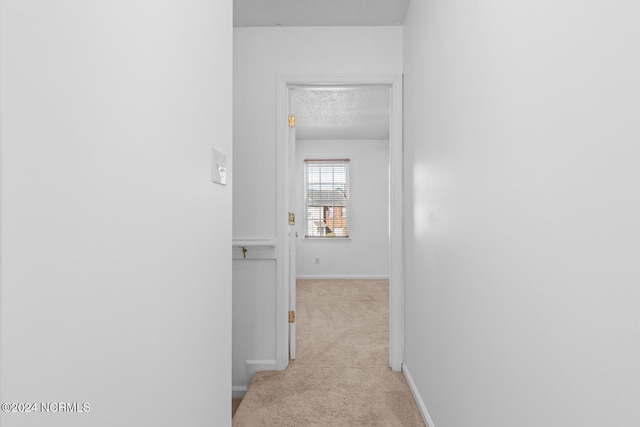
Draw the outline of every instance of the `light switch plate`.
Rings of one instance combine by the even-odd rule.
[[[214,149],[213,150],[213,170],[212,179],[214,183],[217,183],[222,185],[226,185],[227,166],[226,163],[226,155]]]

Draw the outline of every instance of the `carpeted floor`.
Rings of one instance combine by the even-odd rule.
[[[297,284],[297,357],[285,371],[264,371],[256,373],[233,418],[233,427],[282,426],[386,426],[424,426],[421,416],[401,373],[392,372],[388,366],[388,280],[299,280]]]

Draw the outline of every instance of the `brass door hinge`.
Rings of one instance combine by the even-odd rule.
[[[295,126],[295,115],[289,115],[288,118],[288,126],[291,128]]]
[[[289,212],[288,215],[288,224],[291,225],[295,225],[295,214],[291,212]]]
[[[290,324],[295,322],[295,311],[289,311],[288,316],[288,321]]]

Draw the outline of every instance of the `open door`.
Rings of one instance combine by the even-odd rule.
[[[276,288],[276,370],[286,369],[290,360],[296,359],[296,325],[295,320],[296,298],[296,224],[288,225],[286,221],[287,212],[300,214],[295,219],[299,223],[305,223],[303,208],[295,209],[295,164],[296,132],[294,123],[288,126],[288,116],[295,114],[296,106],[292,104],[291,91],[297,88],[315,86],[388,86],[392,89],[389,146],[390,203],[389,216],[390,241],[389,250],[390,259],[389,280],[389,364],[393,371],[401,372],[403,359],[403,338],[404,334],[403,311],[403,233],[402,229],[403,213],[403,201],[402,102],[403,81],[401,75],[367,76],[358,75],[349,77],[293,77],[282,76],[278,77],[277,104],[277,146],[276,249],[277,257]]]
[[[291,98],[289,95],[289,129],[288,142],[289,148],[288,171],[288,201],[289,220],[288,231],[289,248],[288,252],[289,266],[288,278],[289,290],[289,358],[293,361],[296,357],[296,318],[295,320],[296,308],[296,240],[298,236],[296,229],[296,222],[301,219],[296,217],[296,190],[295,179],[296,175],[295,152],[296,143],[295,130],[295,117],[291,103]]]

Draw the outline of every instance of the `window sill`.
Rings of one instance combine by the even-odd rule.
[[[302,239],[305,243],[310,242],[349,242],[353,239],[350,237],[331,237],[327,238],[319,237],[303,237],[303,239]]]

